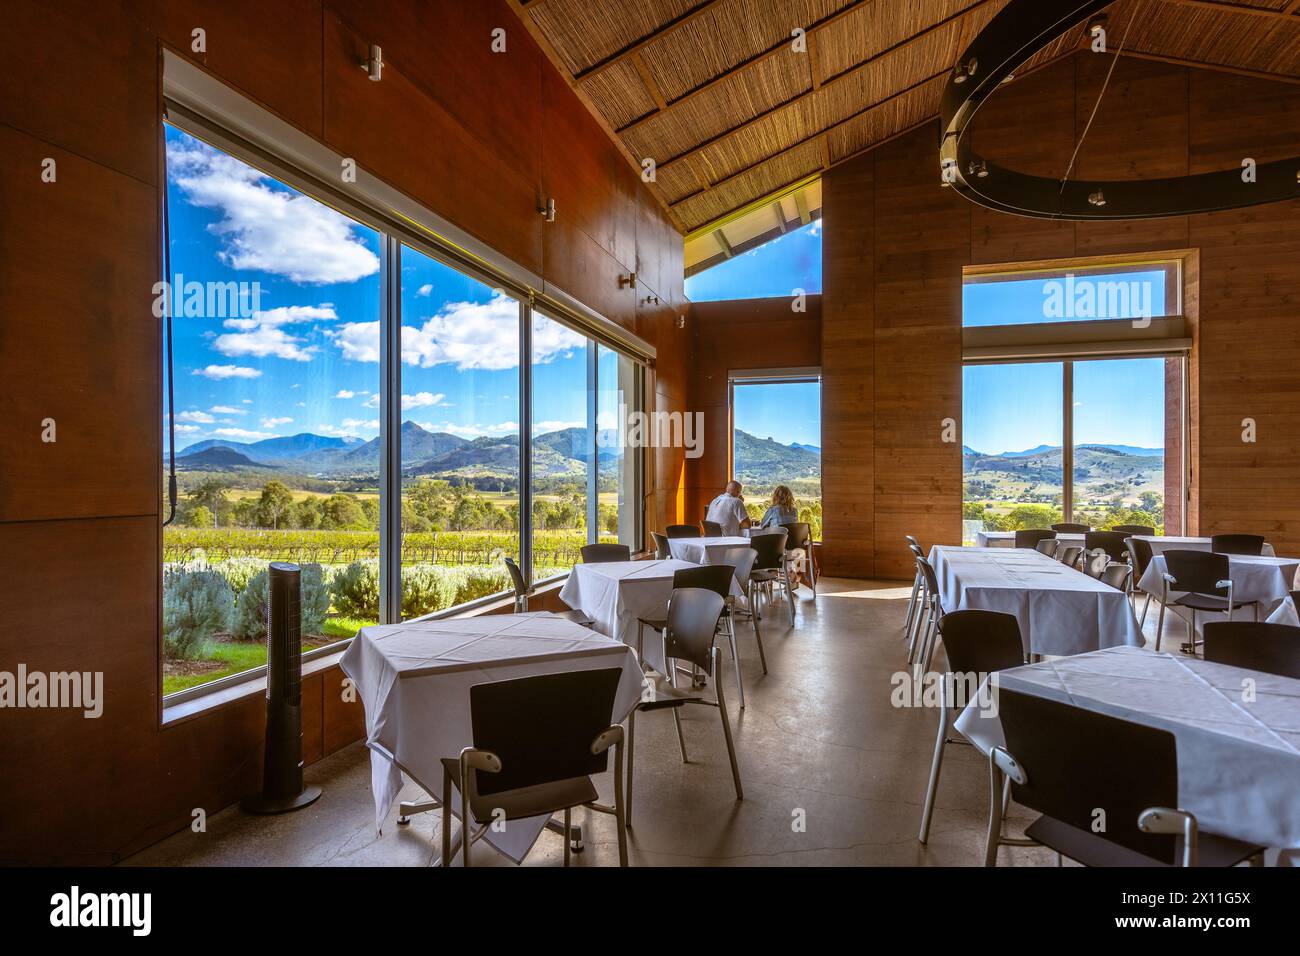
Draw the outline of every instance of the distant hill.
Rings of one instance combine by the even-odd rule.
[[[180,451],[178,457],[196,454],[212,448],[221,447],[237,451],[257,463],[271,463],[298,458],[314,452],[333,449],[345,449],[363,444],[361,438],[323,436],[310,433],[301,433],[293,436],[270,438],[251,443],[243,443],[221,439],[209,439],[197,442]]]
[[[785,445],[771,438],[759,438],[738,428],[734,434],[733,447],[735,477],[743,483],[765,485],[790,481],[801,478],[820,478],[821,466],[821,454],[799,445]]]
[[[820,447],[812,445],[795,442],[790,447],[803,450],[820,456],[821,452]]]
[[[964,448],[963,473],[968,497],[996,501],[1051,501],[1062,492],[1064,455],[1061,447],[1045,446],[1024,452],[986,455]],[[1119,498],[1133,504],[1145,490],[1164,494],[1164,450],[1119,446],[1081,445],[1074,449],[1074,483],[1077,496],[1105,499]]]
[[[218,445],[208,447],[194,453],[176,457],[176,468],[183,470],[201,470],[206,471],[247,468],[270,467],[254,461],[245,454],[223,446]]]

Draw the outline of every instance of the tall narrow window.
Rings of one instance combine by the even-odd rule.
[[[810,524],[814,539],[821,539],[821,483],[820,380],[817,375],[764,373],[750,376],[733,376],[731,383],[733,428],[732,437],[732,476],[742,484],[747,509],[752,519],[759,521],[773,501],[773,492],[782,485],[794,494],[799,520]]]
[[[402,488],[402,616],[409,619],[510,589],[503,556],[518,560],[520,507],[519,301],[405,245],[401,250],[401,321],[400,480]]]
[[[381,270],[379,234],[172,125],[165,126],[172,324],[178,513],[163,533],[164,693],[173,693],[262,665],[266,659],[264,605],[267,563],[286,560],[303,564],[303,650],[351,636],[362,626],[378,620],[376,579],[379,547],[378,421],[366,402],[379,391],[379,369],[371,342],[377,340]]]

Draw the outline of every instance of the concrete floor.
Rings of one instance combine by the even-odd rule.
[[[968,746],[948,747],[929,844],[918,844],[917,832],[937,723],[935,710],[891,706],[891,677],[906,666],[902,632],[909,586],[823,578],[816,600],[803,588],[793,630],[783,612],[769,615],[764,633],[769,675],[762,676],[751,629],[742,624],[739,633],[748,707],[738,712],[729,660],[723,659],[745,799],[736,802],[717,714],[704,708],[688,708],[682,720],[691,762],[682,764],[670,715],[660,712],[637,720],[635,827],[628,833],[631,865],[783,865],[970,866],[982,864],[988,788],[986,761]],[[352,865],[429,866],[438,856],[440,813],[419,814],[409,826],[398,826],[391,812],[380,836],[374,830],[368,751],[358,742],[308,768],[307,780],[323,787],[323,797],[309,809],[280,817],[252,817],[232,807],[208,818],[207,833],[182,832],[129,859],[126,865],[295,866]],[[578,809],[573,820],[583,826],[586,849],[572,858],[575,866],[617,866],[614,818]],[[561,865],[563,845],[559,834],[544,832],[523,865]],[[998,865],[1056,865],[1056,855],[1043,849],[1002,848]],[[513,865],[485,844],[474,847],[474,865]],[[1031,817],[1012,807],[1011,830],[1016,833]],[[597,780],[604,802],[613,798],[610,774]],[[408,783],[402,799],[420,799],[419,789]],[[1155,613],[1150,614],[1145,629],[1153,636]],[[1165,649],[1177,651],[1178,640],[1166,640]],[[1182,638],[1176,622],[1167,637]]]

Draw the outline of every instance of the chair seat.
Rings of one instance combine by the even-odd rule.
[[[470,802],[470,810],[475,820],[481,823],[490,822],[498,811],[503,812],[506,821],[544,815],[595,801],[598,793],[590,777],[581,776],[512,790],[480,796]],[[459,788],[460,760],[453,758],[445,758],[441,761],[446,773],[450,774],[454,787]]]
[[[1228,610],[1228,599],[1205,594],[1189,593],[1170,602],[1193,610],[1224,612]],[[1249,601],[1233,600],[1233,610],[1257,604],[1257,601]]]
[[[1158,867],[1172,865],[1104,839],[1093,833],[1072,826],[1052,817],[1044,815],[1024,829],[1025,836],[1059,852],[1064,856],[1091,867]],[[1262,851],[1261,847],[1200,831],[1197,841],[1197,867],[1223,867],[1232,866]]]
[[[556,616],[585,627],[591,627],[596,623],[593,619],[580,610],[568,610],[570,611],[554,612]]]
[[[649,627],[657,631],[661,631],[667,627],[667,620],[647,619],[642,619],[638,618],[638,623],[647,627]]]
[[[756,569],[751,572],[750,577],[752,581],[759,582],[763,582],[779,580],[780,576],[780,572],[775,569]]]

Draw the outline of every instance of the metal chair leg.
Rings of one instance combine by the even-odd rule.
[[[1157,654],[1160,650],[1163,631],[1163,626],[1166,610],[1165,602],[1161,602],[1160,606],[1155,647]]]
[[[1151,593],[1147,593],[1145,599],[1139,623],[1140,627],[1144,626],[1145,620],[1152,597]]]
[[[569,867],[571,854],[571,841],[570,837],[571,829],[571,808],[565,807],[563,814],[564,838],[563,867]]]
[[[634,759],[635,719],[637,709],[633,708],[628,719],[626,781],[626,802],[622,822],[624,828],[630,828],[632,824],[633,765]],[[616,789],[619,784],[616,780]]]
[[[471,845],[473,841],[472,836],[472,814],[468,802],[468,772],[462,759],[461,770],[462,823],[462,848],[463,866],[468,869],[471,865],[470,856]]]
[[[628,862],[626,832],[627,824],[624,816],[625,810],[623,788],[623,772],[622,743],[616,743],[614,749],[614,808],[619,855],[619,867],[628,867]]]
[[[985,867],[995,867],[1003,820],[1003,803],[1000,792],[1002,788],[1002,774],[990,758],[990,805],[986,836]]]
[[[730,760],[737,800],[743,800],[743,790],[735,750],[733,738],[721,683],[715,681],[716,698]]]
[[[922,582],[919,572],[914,578],[904,628],[905,635],[910,635],[912,624],[917,608],[919,593]]]
[[[761,668],[764,675],[768,673],[758,620],[757,613],[751,613],[751,620],[760,657]],[[754,610],[752,593],[753,589],[751,583],[750,588],[751,595],[750,600],[752,612]]]
[[[451,849],[451,828],[453,823],[452,802],[452,780],[449,772],[444,768],[443,775],[442,802],[442,857],[440,863],[442,867],[450,867]]]
[[[940,709],[939,727],[936,739],[929,781],[927,786],[920,829],[918,839],[921,844],[927,844],[930,826],[939,783],[942,760],[947,737],[948,723],[948,715],[946,707]]]
[[[672,711],[676,729],[683,764],[689,762],[688,759],[680,717],[680,707],[673,707]]]
[[[727,623],[728,636],[733,662],[738,691],[740,709],[745,709],[745,695],[738,652],[733,616],[728,615],[726,619]]]

